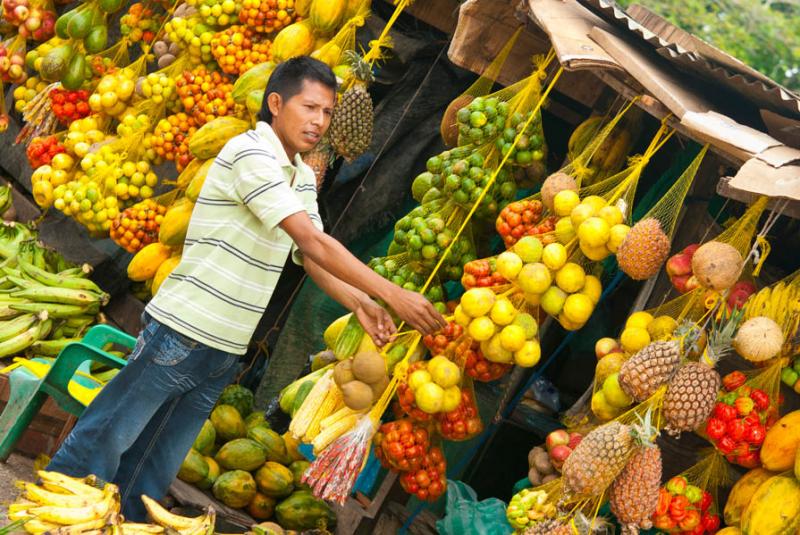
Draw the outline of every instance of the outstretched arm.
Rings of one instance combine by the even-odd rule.
[[[424,334],[431,334],[446,326],[445,320],[426,298],[420,294],[403,289],[380,276],[356,258],[340,242],[315,228],[305,210],[288,216],[280,221],[279,226],[290,236],[306,258],[310,260],[334,277],[364,292],[370,296],[381,299],[391,307],[400,318]]]
[[[303,261],[305,270],[318,286],[328,295],[356,315],[366,332],[378,347],[382,347],[389,342],[391,335],[395,333],[396,329],[392,319],[388,312],[377,304],[364,292],[340,280],[329,273],[311,259],[307,258]]]

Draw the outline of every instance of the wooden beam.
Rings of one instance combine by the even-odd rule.
[[[716,191],[720,195],[727,198],[748,204],[751,204],[757,200],[760,195],[749,193],[732,187],[728,184],[732,177],[721,177],[717,183]],[[795,219],[800,219],[800,203],[791,200],[788,205],[783,209],[782,214]],[[771,198],[767,205],[768,210],[777,208],[784,205],[782,204],[787,200],[783,198]]]

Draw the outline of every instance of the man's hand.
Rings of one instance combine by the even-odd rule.
[[[369,335],[377,347],[381,348],[389,342],[392,335],[396,332],[396,328],[390,314],[383,308],[368,298],[365,298],[354,311],[357,318],[367,334]]]
[[[397,314],[401,319],[423,334],[423,335],[432,334],[445,327],[447,323],[444,318],[423,295],[403,289],[398,286],[386,300],[389,305]]]

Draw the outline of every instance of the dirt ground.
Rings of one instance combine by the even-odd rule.
[[[17,499],[18,491],[15,485],[15,481],[22,480],[33,481],[33,459],[28,458],[17,454],[12,454],[5,463],[0,463],[0,525],[4,525],[8,522],[6,514],[8,505]]]

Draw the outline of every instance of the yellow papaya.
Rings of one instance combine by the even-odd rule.
[[[371,0],[348,0],[347,7],[345,12],[344,19],[346,21],[357,15],[366,16],[371,6]]]
[[[775,472],[782,472],[792,469],[795,459],[796,452],[800,446],[800,409],[789,413],[780,418],[767,432],[760,453],[761,462],[766,469]]]
[[[348,0],[314,0],[310,6],[309,15],[309,19],[316,30],[322,34],[332,34],[341,24],[348,6]]]
[[[186,235],[194,206],[194,203],[185,198],[178,201],[167,210],[161,223],[159,233],[159,240],[162,244],[173,247],[177,247],[182,246]]]
[[[191,181],[186,188],[185,192],[186,198],[195,203],[199,196],[208,173],[208,171],[214,161],[213,158],[205,161],[201,167],[197,171]]]
[[[180,173],[176,181],[176,187],[181,190],[186,189],[198,170],[205,161],[198,159],[193,159]]]
[[[292,24],[282,29],[277,35],[272,43],[271,50],[273,61],[279,63],[292,57],[310,54],[313,50],[315,39],[310,25],[306,19]]]
[[[741,530],[737,527],[726,527],[716,532],[716,535],[741,535]]]
[[[162,263],[166,261],[171,255],[171,249],[167,246],[159,242],[155,242],[144,247],[138,252],[134,256],[128,266],[127,271],[128,277],[133,281],[145,281],[153,277]]]
[[[347,324],[349,319],[352,314],[346,314],[333,321],[325,330],[323,334],[323,340],[328,348],[333,348],[339,335]]]
[[[774,476],[761,484],[755,492],[749,504],[743,512],[741,522],[741,528],[743,535],[796,535],[800,530],[800,483],[791,477],[781,476]]]
[[[295,13],[301,17],[306,18],[308,17],[311,5],[313,0],[295,0]]]
[[[192,155],[202,160],[214,158],[229,140],[234,137],[247,131],[250,127],[250,123],[244,120],[228,116],[222,116],[214,119],[204,125],[193,134],[189,139],[188,147]]]
[[[733,526],[738,525],[741,519],[742,514],[758,487],[764,482],[775,474],[763,468],[755,468],[744,474],[735,484],[732,488],[724,509],[724,520],[726,525]]]
[[[155,296],[163,282],[180,262],[181,256],[177,255],[169,258],[160,265],[153,278],[153,281],[151,287],[151,294]]]
[[[263,91],[266,87],[270,76],[276,65],[271,61],[267,61],[256,65],[249,69],[237,79],[233,86],[232,95],[234,102],[241,105],[245,104],[247,96],[251,91],[258,90]]]

